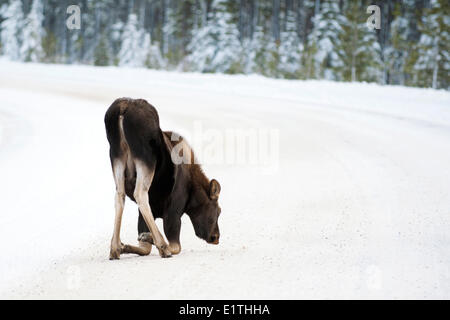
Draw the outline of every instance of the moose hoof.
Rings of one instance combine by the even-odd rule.
[[[180,244],[176,243],[170,243],[169,246],[170,252],[171,250],[172,255],[176,255],[180,253],[181,249],[181,248]]]
[[[110,251],[110,255],[109,260],[118,260],[120,259],[121,249],[119,248],[117,249],[111,249]]]
[[[172,254],[169,248],[165,243],[164,245],[159,248],[158,248],[160,256],[163,258],[168,258],[172,257]]]

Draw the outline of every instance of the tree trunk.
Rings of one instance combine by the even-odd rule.
[[[279,19],[280,9],[280,0],[273,0],[273,15],[272,24],[273,36],[276,41],[279,41],[280,37],[280,23]]]
[[[435,54],[434,65],[432,83],[432,87],[433,89],[437,89],[438,87],[438,78],[439,64],[438,45],[436,42],[434,52]]]

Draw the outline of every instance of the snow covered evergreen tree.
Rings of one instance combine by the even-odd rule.
[[[113,54],[113,58],[112,64],[114,65],[118,65],[119,63],[119,59],[118,55],[121,48],[121,45],[122,35],[125,25],[126,24],[121,21],[120,20],[112,25],[111,26],[109,40],[110,45],[112,49]]]
[[[202,25],[198,26],[193,29],[192,34],[192,38],[187,48],[190,53],[186,60],[188,65],[188,69],[192,71],[208,72],[212,72],[212,68],[210,66],[212,60],[215,54],[215,40],[212,33],[212,26],[210,22],[206,22]]]
[[[214,21],[217,23],[213,26],[218,29],[216,32],[218,36],[217,41],[218,45],[216,53],[212,61],[213,68],[218,72],[231,73],[238,73],[243,71],[242,58],[242,47],[239,38],[239,31],[236,25],[232,20],[232,15],[228,12],[226,7],[227,1],[223,0],[215,0],[216,9],[216,13]]]
[[[335,80],[339,79],[336,70],[343,67],[343,62],[338,53],[338,51],[341,46],[342,45],[338,42],[342,32],[342,26],[346,24],[346,18],[341,14],[338,2],[333,0],[321,0],[319,12],[314,18],[314,27],[308,41],[316,41],[314,53],[312,61],[313,61],[316,78],[322,79]]]
[[[144,64],[147,68],[158,69],[165,68],[167,64],[161,53],[160,47],[158,43],[152,43],[150,34],[146,32],[144,39],[142,47],[142,51],[144,55]]]
[[[408,6],[408,3],[404,4],[396,3],[393,14],[394,18],[390,26],[390,45],[384,51],[385,65],[385,69],[388,70],[390,77],[390,83],[405,85],[406,68],[409,53],[409,49],[412,45],[408,39],[409,35],[408,14],[414,6]],[[411,2],[410,0],[405,2]]]
[[[84,14],[81,15],[81,19],[82,29],[76,32],[71,31],[72,37],[72,43],[77,45],[79,51],[80,59],[83,63],[92,64],[95,60],[95,53],[97,46],[97,39],[100,40],[102,38],[98,38],[98,34],[102,32],[100,29],[99,18],[94,14],[97,12],[96,7],[95,1],[91,0],[87,0],[83,8]],[[67,52],[64,50],[59,50],[62,51],[57,59],[60,61],[66,61],[67,57]]]
[[[119,66],[136,67],[145,67],[157,69],[166,67],[166,63],[163,57],[158,43],[152,43],[150,33],[139,27],[137,16],[133,13],[129,15],[128,20],[123,29],[121,40],[122,45],[118,56]]]
[[[419,26],[422,33],[419,44],[417,47],[419,57],[414,68],[419,71],[419,76],[418,80],[422,86],[437,88],[444,88],[448,89],[450,85],[449,75],[450,71],[450,35],[449,31],[450,19],[450,3],[445,0],[432,0],[429,7],[425,10],[422,22]]]
[[[271,77],[365,81],[412,86],[423,86],[449,89],[449,35],[449,2],[444,0],[391,0],[387,1],[319,0],[241,0],[190,0],[186,1],[166,0],[151,1],[103,0],[81,0],[77,3],[81,9],[81,30],[69,30],[66,26],[68,1],[44,0],[0,0],[0,54],[14,60],[130,66],[210,72],[241,73],[256,73]],[[370,30],[366,25],[369,4],[379,4],[381,8],[381,30]]]
[[[297,78],[301,65],[301,59],[302,49],[299,38],[297,32],[297,28],[295,20],[295,15],[293,11],[289,10],[286,16],[286,30],[281,33],[281,37],[279,50],[280,60],[278,67],[282,76],[289,79]]]
[[[31,9],[25,21],[22,38],[22,43],[20,51],[20,56],[23,61],[32,62],[37,62],[41,61],[44,57],[44,50],[42,44],[43,39],[46,33],[43,24],[44,18],[43,9],[43,5],[41,0],[33,0]]]
[[[277,78],[281,76],[280,67],[279,69],[280,59],[280,52],[279,47],[280,41],[275,40],[273,37],[267,36],[265,55],[265,65],[263,66],[263,70],[262,74],[266,76],[271,77]]]
[[[110,65],[110,49],[108,46],[107,36],[105,33],[101,35],[100,40],[97,45],[94,54],[94,65],[99,66],[106,66]]]
[[[8,7],[8,5],[2,1],[0,1],[0,56],[2,53],[2,46],[1,29],[1,25],[3,21],[3,17]]]
[[[252,73],[260,74],[264,74],[264,70],[266,63],[267,48],[268,40],[266,34],[263,30],[263,26],[256,26],[252,39],[244,41],[244,47],[246,60],[245,61],[245,73],[251,74]]]
[[[23,15],[22,2],[19,0],[12,0],[6,8],[3,14],[3,21],[1,24],[2,54],[12,60],[20,60],[21,56],[20,53],[20,49],[22,41]]]
[[[206,25],[194,30],[191,43],[189,44],[188,49],[191,53],[188,59],[195,71],[208,72],[235,73],[244,71],[241,63],[242,53],[242,47],[239,40],[239,32],[236,26],[232,21],[232,15],[227,11],[227,0],[214,0]]]
[[[202,15],[202,11],[198,12],[196,8],[198,4],[197,1],[185,1],[167,0],[164,25],[162,29],[163,35],[162,39],[163,49],[162,53],[169,66],[176,66],[185,58],[186,52],[186,47],[189,43],[190,39],[191,31],[195,25],[198,25],[198,15]]]
[[[319,36],[318,32],[319,30],[318,26],[320,21],[320,0],[306,0],[304,4],[304,10],[309,10],[313,11],[313,14],[311,20],[313,27],[309,34],[304,31],[303,32],[305,36],[305,48],[303,56],[303,78],[305,79],[318,78],[320,74],[319,66],[316,62],[315,56],[318,52],[318,44]],[[304,11],[302,14],[304,17],[306,14]],[[306,27],[305,22],[302,26]]]
[[[380,82],[381,74],[381,61],[380,46],[377,40],[376,31],[368,28],[366,22],[367,17],[361,14],[367,7],[369,2],[352,1],[348,3],[344,10],[346,18],[345,22],[342,26],[342,32],[340,33],[339,42],[337,53],[342,61],[342,66],[337,69],[338,76],[345,81],[357,81]]]
[[[122,41],[122,45],[119,54],[119,66],[136,67],[140,67],[144,66],[146,59],[146,52],[149,49],[142,46],[144,40],[145,34],[140,30],[138,30],[138,22],[136,14],[133,13],[128,16],[128,20],[125,26],[121,37]]]

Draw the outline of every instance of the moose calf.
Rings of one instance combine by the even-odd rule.
[[[122,253],[134,253],[140,255],[149,255],[153,244],[156,246],[161,257],[166,258],[181,251],[180,238],[181,217],[185,213],[189,216],[197,236],[211,244],[218,244],[220,235],[218,221],[221,210],[218,203],[221,186],[215,179],[209,181],[199,165],[194,163],[194,155],[192,150],[184,139],[172,140],[172,132],[164,132],[160,129],[158,112],[146,100],[122,98],[115,101],[106,112],[105,119],[106,132],[110,147],[110,158],[116,187],[114,232],[111,243],[110,259],[119,259]],[[139,208],[138,234],[139,247],[122,244],[120,238],[121,221],[124,207],[125,196],[136,202]],[[177,143],[183,143],[183,152],[190,150],[192,163],[175,164],[172,160],[172,152]],[[169,243],[167,244],[155,223],[155,218],[163,218],[163,229]]]

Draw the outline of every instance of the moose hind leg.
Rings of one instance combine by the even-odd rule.
[[[120,233],[122,217],[124,208],[125,198],[125,162],[118,159],[113,162],[113,173],[116,186],[115,203],[115,218],[113,236],[111,241],[110,256],[110,260],[120,259],[121,250],[122,246],[120,239]]]
[[[171,253],[168,246],[166,242],[159,231],[155,222],[149,203],[149,197],[148,193],[154,176],[155,166],[151,168],[145,163],[141,161],[137,160],[135,163],[136,169],[136,184],[134,193],[134,197],[138,205],[140,211],[153,237],[154,244],[158,248],[160,256],[163,258],[171,257]]]

